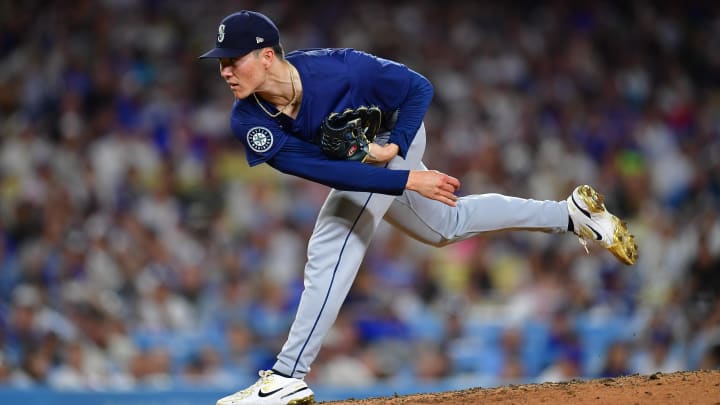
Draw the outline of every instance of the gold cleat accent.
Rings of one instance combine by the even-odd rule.
[[[315,395],[311,395],[311,396],[304,398],[293,400],[292,400],[287,404],[290,405],[310,405],[315,403],[314,396]]]
[[[614,227],[614,231],[612,241],[606,248],[615,256],[626,265],[632,265],[636,263],[638,256],[638,248],[635,242],[634,235],[630,234],[627,228],[627,224],[611,214]]]
[[[578,192],[579,195],[588,208],[592,213],[600,213],[606,210],[604,203],[604,196],[594,190],[591,186],[587,185],[583,185],[579,187]]]
[[[638,248],[633,235],[629,233],[626,223],[609,212],[604,205],[604,196],[596,191],[590,185],[583,185],[576,188],[572,195],[568,199],[568,209],[575,228],[575,233],[579,236],[580,242],[588,253],[587,240],[594,240],[610,251],[613,255],[626,265],[632,265],[638,260]]]

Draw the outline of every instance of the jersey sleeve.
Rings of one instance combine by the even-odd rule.
[[[401,195],[405,188],[409,174],[409,170],[394,170],[354,161],[328,159],[317,146],[308,142],[292,137],[288,137],[282,148],[267,162],[270,166],[284,173],[293,175],[340,190],[372,192],[393,195]]]
[[[358,86],[366,90],[364,95],[371,103],[386,111],[398,110],[398,118],[390,136],[390,141],[399,147],[399,155],[404,158],[421,124],[434,93],[432,85],[425,77],[401,64],[358,51],[354,51],[349,54],[350,65],[354,67],[357,74]]]
[[[376,105],[383,110],[394,110],[400,107],[407,95],[410,82],[410,71],[405,65],[360,51],[350,49],[347,55],[348,65],[354,72],[357,88],[361,89],[361,95],[366,101]]]
[[[233,113],[230,124],[234,136],[242,142],[245,148],[248,163],[251,167],[265,162],[273,157],[283,146],[289,136],[277,122],[270,120],[250,122],[247,120],[243,120],[241,115]]]

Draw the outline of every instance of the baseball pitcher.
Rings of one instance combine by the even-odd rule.
[[[313,49],[293,51],[284,56],[278,29],[265,15],[251,11],[240,11],[224,18],[217,29],[215,47],[199,58],[219,59],[220,75],[235,96],[230,119],[233,134],[245,145],[249,166],[265,163],[282,172],[326,185],[332,188],[320,212],[308,245],[308,259],[304,272],[304,290],[288,337],[272,369],[260,371],[260,378],[253,386],[218,400],[217,405],[266,404],[309,404],[314,402],[314,394],[304,380],[351,286],[378,224],[384,219],[417,240],[440,247],[485,232],[505,230],[523,230],[559,233],[574,232],[584,244],[587,239],[597,241],[625,264],[633,264],[637,258],[637,247],[625,224],[605,209],[602,196],[588,185],[578,186],[565,201],[540,201],[495,194],[486,194],[456,197],[460,182],[454,177],[426,168],[422,161],[426,140],[423,118],[433,95],[433,87],[425,77],[401,64],[352,49]]]

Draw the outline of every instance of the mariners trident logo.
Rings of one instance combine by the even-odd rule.
[[[225,37],[225,24],[221,24],[218,29],[217,42],[222,43]]]
[[[258,153],[262,153],[268,151],[272,147],[273,141],[273,136],[270,130],[264,127],[252,127],[247,133],[246,137],[248,146],[254,151]]]

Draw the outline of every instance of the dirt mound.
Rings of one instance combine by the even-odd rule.
[[[489,389],[478,388],[466,390],[441,393],[411,395],[391,398],[382,398],[329,402],[323,404],[344,405],[431,404],[439,405],[450,404],[607,404],[705,404],[720,405],[720,370],[712,371],[680,372],[668,374],[657,373],[649,376],[636,375],[624,377],[562,383],[550,383],[507,386]]]

